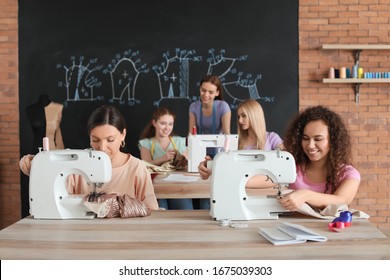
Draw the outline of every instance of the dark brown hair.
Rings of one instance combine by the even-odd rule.
[[[141,134],[140,137],[141,140],[145,138],[151,138],[155,136],[156,131],[154,126],[153,125],[153,120],[156,121],[161,117],[165,115],[169,115],[173,116],[174,121],[176,118],[176,116],[173,111],[168,108],[164,107],[159,107],[154,111],[152,119],[148,122]]]
[[[294,157],[297,165],[304,167],[310,163],[310,160],[305,153],[302,147],[302,140],[305,126],[311,121],[322,120],[328,126],[329,138],[329,144],[330,148],[327,163],[327,183],[325,193],[331,186],[331,193],[334,193],[340,183],[340,179],[343,174],[341,170],[344,165],[352,164],[352,152],[350,136],[347,128],[342,119],[338,114],[323,106],[316,106],[314,107],[309,107],[296,115],[292,120],[287,130],[284,145],[287,151],[291,153]]]
[[[207,82],[211,83],[216,86],[219,93],[219,95],[214,98],[218,100],[223,100],[223,94],[222,85],[221,81],[218,76],[214,75],[206,75],[200,82],[200,87],[203,83]]]
[[[108,105],[104,105],[94,110],[90,116],[87,123],[87,127],[88,135],[90,135],[92,129],[93,129],[98,126],[107,124],[116,127],[120,133],[123,133],[124,129],[126,129],[126,122],[123,116],[115,107]]]

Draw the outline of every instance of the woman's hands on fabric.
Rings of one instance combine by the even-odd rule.
[[[174,159],[176,155],[176,150],[172,149],[171,149],[167,151],[166,154],[161,157],[162,164],[163,163],[170,161]]]
[[[23,156],[19,162],[19,165],[21,170],[25,175],[29,176],[30,174],[31,167],[31,163],[34,157],[34,155],[32,155],[28,154],[28,155]]]
[[[279,202],[283,205],[282,206],[288,210],[292,211],[296,211],[306,202],[307,196],[307,190],[296,190],[292,192],[284,195],[283,195],[279,198]]]

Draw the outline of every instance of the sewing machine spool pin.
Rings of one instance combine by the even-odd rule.
[[[238,149],[238,135],[236,134],[229,135],[217,134],[198,134],[194,135],[189,135],[187,141],[188,139],[188,172],[193,172],[198,173],[198,167],[199,163],[205,160],[206,152],[207,148],[224,148],[228,143],[228,148],[230,151]]]

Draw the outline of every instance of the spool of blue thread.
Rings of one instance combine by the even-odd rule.
[[[335,78],[340,78],[339,71],[340,70],[336,68],[335,71]]]
[[[351,78],[350,68],[349,70],[349,68],[346,68],[346,78]]]
[[[358,66],[356,65],[353,66],[352,74],[352,78],[357,78],[358,76]]]

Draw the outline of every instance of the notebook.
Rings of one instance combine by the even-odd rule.
[[[307,241],[313,241],[322,242],[328,239],[324,236],[320,235],[313,231],[303,226],[285,222],[283,222],[275,228],[259,228],[259,234],[275,245],[283,245],[292,244],[303,243]]]

